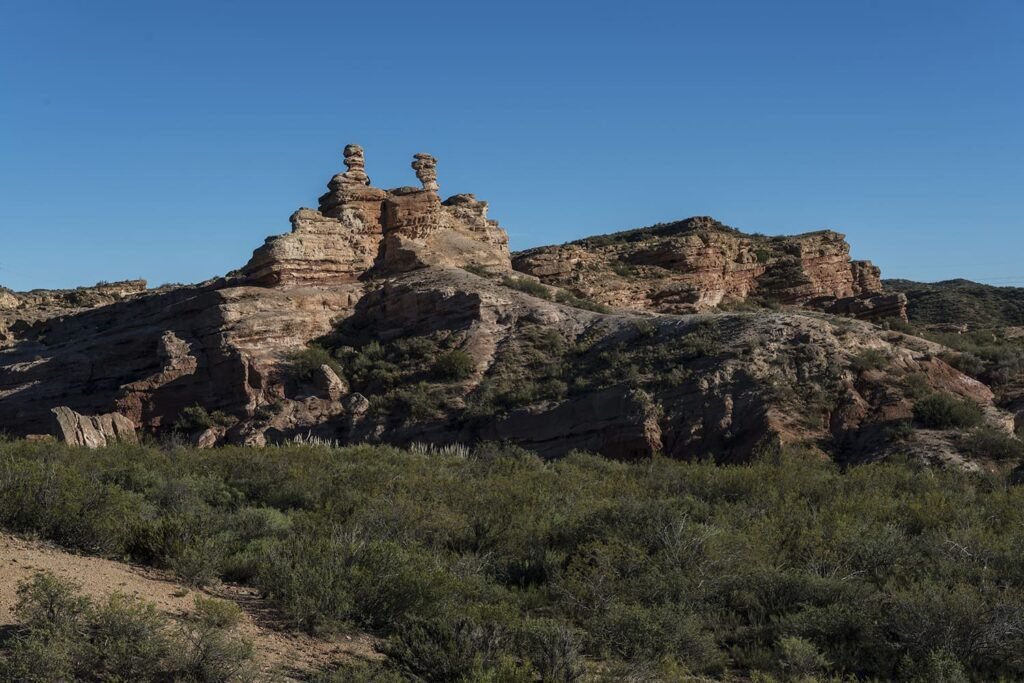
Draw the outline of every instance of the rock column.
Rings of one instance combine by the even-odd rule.
[[[414,155],[414,160],[411,164],[416,173],[417,177],[421,182],[424,190],[436,192],[439,190],[436,168],[437,162],[436,158],[429,154],[423,153],[418,153]]]

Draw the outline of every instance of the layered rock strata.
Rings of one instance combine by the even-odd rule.
[[[843,235],[828,230],[784,239],[745,235],[705,217],[516,254],[515,267],[550,286],[538,297],[506,285],[512,264],[507,237],[473,195],[438,196],[435,158],[418,155],[414,163],[422,186],[384,190],[370,185],[361,147],[345,147],[345,171],[334,176],[316,209],[301,209],[292,216],[292,232],[268,240],[241,271],[200,285],[145,290],[145,284],[106,286],[78,294],[0,294],[0,429],[15,434],[51,433],[87,445],[121,434],[127,426],[158,434],[182,428],[184,411],[197,405],[218,416],[216,425],[187,436],[197,445],[276,443],[309,434],[341,442],[383,441],[395,444],[512,441],[552,458],[580,448],[627,460],[662,453],[675,458],[712,457],[725,461],[741,461],[778,443],[810,444],[833,458],[851,460],[904,447],[886,436],[913,416],[908,380],[981,403],[991,424],[1004,429],[1009,419],[993,407],[991,391],[941,361],[942,347],[865,323],[786,308],[766,314],[750,300],[774,301],[859,317],[900,315],[904,301],[881,290],[877,267],[851,258]],[[456,379],[440,377],[435,362],[440,351],[459,350],[469,367]],[[292,356],[315,341],[335,354],[297,374]],[[559,289],[621,309],[611,315],[555,302],[580,302]],[[744,304],[749,312],[681,317],[662,313],[689,313]],[[866,352],[885,361],[885,369],[865,370],[858,359]],[[923,444],[955,446],[953,438],[933,433]],[[406,352],[417,347],[437,350],[413,362]],[[381,358],[386,349],[404,349],[402,358]],[[367,365],[379,364],[367,379],[359,374]],[[54,424],[54,407],[60,407],[63,423]]]
[[[388,191],[372,187],[366,174],[364,152],[357,144],[345,147],[345,163],[348,170],[333,177],[328,185],[328,192],[320,198],[318,209],[301,209],[292,215],[292,233],[268,238],[241,272],[247,282],[262,286],[325,286],[355,282],[375,267],[384,272],[400,272],[431,265],[467,266],[496,271],[511,271],[507,234],[494,221],[487,219],[487,204],[470,195],[456,195],[443,203],[437,193],[436,159],[428,154],[416,154],[412,163],[423,189],[404,187]]]
[[[875,302],[873,298],[883,295],[879,270],[868,262],[851,260],[844,234],[826,230],[790,237],[768,237],[744,234],[708,217],[697,217],[678,222],[578,241],[559,246],[537,248],[514,254],[514,269],[535,276],[543,283],[572,289],[578,295],[612,307],[663,313],[695,313],[723,305],[736,305],[754,297],[786,304],[807,305],[871,317],[877,314],[905,316],[905,298],[895,295]]]

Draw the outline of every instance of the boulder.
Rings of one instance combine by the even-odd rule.
[[[118,413],[111,413],[93,416],[82,415],[68,407],[62,406],[51,409],[56,422],[56,430],[58,438],[69,445],[91,448],[99,448],[118,442],[137,444],[138,440],[134,423],[126,417]]]
[[[343,396],[348,393],[348,386],[329,365],[323,364],[314,374],[313,380],[316,387],[326,395],[326,397],[332,401],[338,401]]]

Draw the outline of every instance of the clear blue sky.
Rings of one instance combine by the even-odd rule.
[[[1024,284],[1024,2],[1020,0],[867,0],[547,2],[434,2],[0,0],[0,283],[18,289],[67,286],[142,276],[152,283],[199,281],[242,265],[267,235],[288,231],[287,217],[298,206],[313,206],[331,175],[341,169],[343,144],[361,142],[376,186],[412,184],[411,153],[425,150],[438,156],[442,193],[472,192],[487,200],[517,249],[706,213],[742,229],[780,235],[828,227],[847,233],[856,257],[873,259],[887,275],[932,280],[961,276],[999,284]]]

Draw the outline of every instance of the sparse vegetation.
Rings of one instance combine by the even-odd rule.
[[[951,429],[975,427],[981,423],[983,416],[982,407],[969,399],[956,397],[948,393],[936,392],[916,401],[913,409],[914,419],[923,427],[934,429]]]
[[[966,280],[956,280],[934,283],[924,283],[895,279],[882,282],[887,290],[905,292],[908,298],[908,313],[911,320],[918,324],[926,325],[956,322],[978,328],[996,328],[1010,326],[1024,326],[1024,289],[1013,287],[999,287],[977,283]]]
[[[601,304],[581,298],[566,290],[558,290],[554,301],[577,308],[602,313],[610,313],[611,309],[605,305]]]
[[[493,277],[493,274],[486,268],[482,266],[474,264],[467,264],[462,266],[462,269],[470,273],[480,277],[489,278]]]
[[[976,429],[961,440],[960,447],[962,451],[971,456],[1001,461],[1014,461],[1024,459],[1024,442],[1001,430],[989,427]]]
[[[314,375],[325,364],[340,375],[343,371],[337,359],[333,357],[329,351],[321,346],[311,345],[306,348],[292,353],[288,359],[290,371],[295,378],[304,381],[310,381]]]
[[[231,632],[239,620],[240,610],[232,603],[197,597],[195,615],[185,622],[177,623],[157,612],[153,605],[117,592],[99,603],[81,594],[77,585],[48,573],[39,573],[19,586],[15,614],[19,623],[14,633],[0,642],[0,681],[17,681],[184,681],[234,683],[256,680],[251,644]]]
[[[500,283],[505,286],[541,299],[550,300],[551,294],[548,287],[532,279],[521,276],[516,277],[508,276],[504,276]]]
[[[195,405],[184,408],[175,421],[174,430],[188,433],[201,431],[215,426],[230,427],[236,423],[237,419],[221,411],[217,410],[210,413],[203,407],[199,405]]]
[[[888,367],[891,362],[891,358],[883,351],[878,349],[868,348],[862,350],[851,359],[851,367],[857,372],[861,373],[874,370],[880,370]]]
[[[474,362],[471,356],[466,352],[459,350],[454,350],[439,356],[434,365],[434,371],[442,380],[451,381],[458,381],[463,380],[471,376],[474,370]]]
[[[922,469],[906,462],[859,466],[843,473],[829,463],[783,451],[744,467],[652,459],[629,466],[580,453],[548,464],[521,450],[492,445],[466,455],[411,453],[385,447],[332,448],[298,446],[213,451],[117,446],[92,452],[24,441],[0,444],[0,526],[88,552],[175,568],[185,557],[207,556],[213,575],[257,586],[274,601],[293,627],[327,634],[338,629],[361,627],[382,636],[388,660],[345,667],[322,681],[397,681],[413,674],[427,680],[626,680],[641,675],[677,681],[685,675],[739,680],[791,680],[800,677],[910,680],[933,671],[962,671],[981,681],[1024,677],[1019,634],[1024,632],[1024,574],[1015,533],[1024,524],[1024,487],[1010,486],[1001,475]],[[108,671],[113,657],[166,652],[166,642],[153,634],[150,613],[132,601],[83,607],[75,591],[43,586],[52,597],[32,599],[58,608],[22,612],[23,629],[0,645],[7,671],[34,665],[51,671]],[[231,649],[209,634],[230,634],[231,614],[208,608],[202,623],[189,622],[169,630],[217,647],[227,661],[245,662],[245,649]],[[210,663],[172,654],[147,657],[148,665],[178,672]],[[114,623],[98,654],[93,624]],[[68,619],[91,627],[60,636]]]

